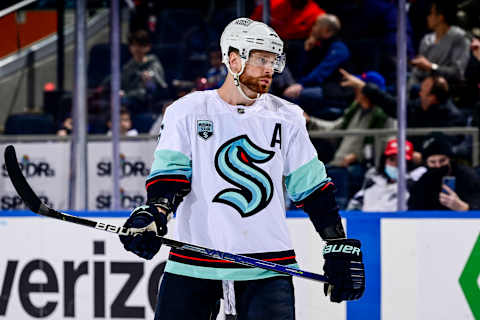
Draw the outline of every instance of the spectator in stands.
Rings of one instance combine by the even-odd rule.
[[[123,136],[136,136],[138,135],[138,131],[132,127],[131,115],[129,111],[124,107],[122,107],[120,111],[120,135]],[[112,135],[112,124],[111,117],[107,120],[107,125],[109,129],[107,133],[108,137]]]
[[[419,94],[420,98],[408,101],[407,108],[407,127],[438,127],[465,126],[466,122],[464,117],[460,110],[455,106],[449,97],[449,86],[445,78],[431,75],[423,80]],[[380,90],[376,87],[342,70],[344,77],[343,85],[361,89],[362,93],[374,104],[382,107],[386,114],[396,118],[397,114],[397,99],[384,91]],[[420,149],[423,138],[412,139],[415,149]]]
[[[139,30],[129,35],[129,49],[132,55],[132,59],[122,68],[121,81],[121,93],[122,105],[126,106],[131,113],[139,113],[147,111],[150,104],[157,98],[166,95],[168,86],[165,77],[165,73],[162,65],[155,55],[149,53],[151,49],[151,43],[149,37],[148,32],[144,30]],[[110,81],[110,76],[102,82],[102,87],[106,87]]]
[[[334,121],[327,121],[307,116],[307,126],[308,130],[365,129],[391,128],[395,127],[395,121],[391,118],[387,116],[381,107],[374,104],[362,93],[360,89],[357,89],[355,99],[343,116]],[[368,164],[373,161],[372,146],[373,142],[372,137],[368,137],[353,135],[347,135],[342,138],[340,143],[334,154],[333,160],[329,161],[328,167],[342,167],[347,168],[350,184],[349,191],[349,195],[353,195],[361,187]],[[358,77],[374,86],[378,86],[380,90],[385,90],[385,82],[382,76],[376,72],[367,72]],[[318,147],[318,141],[317,145],[319,156],[323,159],[327,158],[323,154],[323,147]]]
[[[317,17],[325,13],[325,11],[319,7],[314,0],[270,0],[270,25],[279,35],[283,40],[304,39],[308,37]],[[255,8],[251,16],[252,20],[262,21],[263,3]]]
[[[73,129],[73,121],[71,117],[69,116],[62,121],[62,122],[56,134],[59,136],[66,136],[71,134]]]
[[[312,29],[310,37],[305,41],[304,48],[304,52],[305,58],[298,62],[304,64],[304,76],[298,82],[287,87],[283,93],[285,97],[292,100],[303,108],[309,114],[315,116],[321,116],[323,107],[336,100],[342,100],[342,89],[339,84],[341,77],[337,70],[341,66],[349,59],[350,54],[348,48],[338,37],[341,27],[340,21],[335,15],[325,14],[318,18]]]
[[[435,133],[430,136],[424,141],[422,152],[423,158],[427,167],[427,172],[411,187],[411,194],[408,203],[409,210],[452,210],[457,211],[480,210],[480,179],[473,169],[459,164],[452,160],[453,153],[450,141],[446,136],[440,133]],[[449,187],[445,184],[443,178],[446,176],[455,177],[455,187]]]
[[[412,27],[412,40],[414,48],[418,50],[420,43],[424,36],[430,32],[427,21],[427,17],[430,13],[431,9],[431,0],[410,0],[409,2],[408,17]]]
[[[367,171],[363,185],[361,189],[350,201],[346,210],[359,210],[369,212],[392,212],[397,210],[398,167],[397,163],[398,147],[396,138],[389,140],[380,160],[377,168],[372,168]],[[414,166],[412,162],[414,151],[412,142],[406,141],[407,178],[407,189],[425,173],[426,169],[422,167],[412,170]]]
[[[479,127],[479,139],[480,137],[480,35],[478,34],[473,38],[471,48],[471,56],[467,68],[466,73],[466,77],[469,89],[472,94],[471,100],[473,105],[474,110],[473,115],[473,120],[472,125]]]
[[[356,89],[355,99],[349,108],[346,110],[344,115],[335,121],[329,121],[307,116],[307,126],[308,130],[364,129],[395,128],[395,121],[386,114],[380,106],[376,105],[362,93],[361,89]],[[343,137],[332,161],[328,165],[340,167],[348,167],[354,164],[364,161],[364,151],[368,144],[372,144],[372,138],[352,135],[348,135]],[[364,82],[376,87],[379,90],[385,90],[385,80],[378,72],[371,71],[358,76]]]
[[[430,9],[430,13],[427,18],[428,26],[433,32],[424,36],[420,44],[418,56],[411,61],[413,68],[408,87],[417,86],[428,76],[433,74],[444,77],[451,83],[463,80],[465,68],[469,58],[469,51],[470,41],[467,39],[465,31],[455,25],[457,10],[456,1],[446,0],[432,0]]]
[[[222,58],[221,51],[219,47],[215,46],[209,50],[209,59],[210,67],[207,72],[205,76],[202,80],[202,82],[204,78],[204,83],[202,87],[197,86],[197,90],[200,89],[202,90],[207,89],[218,89],[223,83],[227,75],[227,70],[225,66],[222,62]]]
[[[471,53],[469,61],[465,72],[465,76],[468,88],[467,93],[469,96],[467,99],[470,105],[469,107],[473,107],[474,111],[474,124],[480,125],[480,37],[473,37],[471,44]]]
[[[386,79],[389,86],[395,83],[396,75],[396,65],[398,1],[386,0],[343,0],[341,1],[321,1],[322,8],[327,12],[336,15],[342,23],[342,38],[350,50],[351,56],[349,60],[349,69],[358,74],[364,70],[375,70],[381,73]],[[409,59],[414,58],[414,47],[412,44],[412,29],[407,16],[406,26],[407,32],[406,38],[407,54]],[[422,0],[416,0],[417,3]]]

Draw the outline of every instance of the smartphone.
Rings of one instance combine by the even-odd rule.
[[[454,191],[455,191],[456,183],[456,177],[452,176],[444,176],[442,179],[442,185],[444,184],[448,186],[448,187]],[[442,192],[447,193],[445,190],[442,190]]]

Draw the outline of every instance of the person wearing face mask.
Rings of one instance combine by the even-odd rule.
[[[387,143],[384,153],[382,155],[377,168],[372,168],[366,173],[362,189],[355,194],[348,204],[347,210],[359,210],[367,212],[388,212],[397,210],[397,191],[398,169],[397,165],[398,145],[396,139],[390,139]],[[412,161],[414,152],[413,146],[410,141],[406,141],[407,179],[407,188],[417,180],[425,173],[426,170],[423,166],[413,170],[413,165]]]
[[[443,133],[434,133],[425,139],[423,146],[422,155],[428,171],[411,187],[411,195],[408,202],[408,206],[409,210],[448,210],[459,211],[480,210],[480,179],[472,168],[460,164],[452,159],[452,147],[448,138]],[[444,177],[454,177],[455,183],[455,188],[447,186],[444,182]]]

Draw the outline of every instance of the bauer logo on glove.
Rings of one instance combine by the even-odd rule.
[[[361,253],[360,248],[355,247],[350,245],[346,245],[340,244],[341,245],[336,244],[332,244],[330,245],[326,245],[324,249],[323,248],[323,253],[324,255],[331,252],[334,253],[338,253],[340,252],[360,256]]]
[[[365,276],[364,265],[362,261],[361,244],[359,240],[353,239],[341,239],[337,240],[328,240],[326,245],[323,251],[323,255],[325,260],[324,268],[325,274],[330,282],[324,285],[324,291],[325,295],[329,295],[332,302],[339,302],[349,300],[357,300],[362,296],[365,289]]]

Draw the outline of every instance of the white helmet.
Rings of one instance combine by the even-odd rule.
[[[276,54],[277,56],[275,63],[273,67],[274,71],[281,73],[285,66],[285,56],[283,52],[283,42],[275,31],[270,27],[262,22],[254,21],[248,18],[238,18],[227,25],[223,32],[220,40],[220,44],[222,53],[222,61],[230,71],[228,52],[230,48],[234,48],[238,50],[239,54],[242,59],[242,65],[247,61],[251,50],[260,50],[270,52]],[[243,67],[241,73],[243,72]]]

